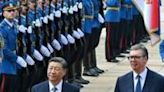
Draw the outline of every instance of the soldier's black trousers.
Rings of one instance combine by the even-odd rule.
[[[91,42],[92,44],[92,49],[94,49],[98,46],[100,38],[101,30],[101,28],[93,28],[92,31],[91,40],[92,38]]]
[[[16,86],[17,80],[17,76],[16,75],[6,74],[1,74],[0,77],[1,75],[0,88],[0,92],[18,92],[17,89],[17,84]]]
[[[112,58],[113,59],[118,55],[119,49],[119,37],[117,36],[119,32],[119,23],[115,22],[109,22],[108,24],[107,22],[106,35],[106,47],[105,45],[106,49],[106,58],[109,62]]]
[[[85,33],[85,40],[86,38],[85,43],[84,56],[83,61],[84,67],[85,69],[89,69],[90,67],[90,59],[89,55],[92,50],[92,45],[91,40],[92,42],[91,36],[92,34]]]

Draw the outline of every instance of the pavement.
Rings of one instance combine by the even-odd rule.
[[[117,78],[122,75],[132,70],[129,63],[126,57],[122,58],[116,58],[120,60],[120,62],[118,63],[111,63],[106,61],[105,56],[105,41],[106,31],[107,30],[103,29],[101,35],[99,46],[96,49],[97,63],[98,67],[106,71],[102,74],[97,77],[90,77],[82,76],[86,79],[90,81],[90,83],[86,85],[83,86],[85,87],[81,89],[81,92],[114,92],[114,89]],[[159,53],[159,43],[152,47],[149,42],[145,43],[142,43],[147,47],[149,54],[149,60],[147,64],[147,65],[150,69],[155,71],[159,73],[164,76],[164,63],[162,63]],[[162,6],[161,9],[161,39],[164,39],[164,6]],[[164,5],[164,0],[162,0],[162,5]],[[125,55],[127,55],[126,53]]]

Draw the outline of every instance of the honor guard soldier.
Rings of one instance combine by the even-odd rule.
[[[126,51],[127,43],[126,30],[127,32],[126,28],[127,30],[126,26],[127,28],[127,23],[126,14],[126,10],[124,6],[123,7],[124,3],[125,0],[121,0],[120,14],[120,27],[119,25],[120,29],[120,35],[121,33],[120,38],[121,36],[120,40],[121,38],[120,43],[120,52],[125,52]]]
[[[27,4],[27,2],[22,2],[24,1],[20,2],[19,3],[18,8],[19,6],[18,17],[18,21],[19,27],[18,29],[19,31],[17,35],[17,54],[23,57],[24,57],[24,58],[27,62],[28,63],[28,67],[25,69],[20,68],[18,71],[18,78],[20,78],[20,80],[17,84],[19,91],[17,92],[27,92],[27,89],[29,89],[32,82],[31,81],[33,80],[31,80],[33,76],[33,75],[35,72],[35,62],[31,53],[30,54],[28,50],[27,52],[27,48],[29,51],[29,47],[27,46],[30,46],[26,44],[28,44],[28,35],[27,26],[28,22],[27,24],[28,21],[26,21],[28,9]]]
[[[99,43],[100,36],[101,32],[101,23],[105,22],[104,21],[104,20],[100,13],[99,14],[100,10],[101,6],[100,7],[101,3],[100,5],[100,0],[92,0],[94,8],[94,15],[92,27],[93,27],[92,30],[92,38],[91,36],[92,42],[91,41],[92,45],[91,46],[92,50],[90,54],[90,59],[91,57],[90,61],[91,69],[96,73],[103,73],[104,71],[98,68],[97,65],[96,54],[96,50],[95,50]]]
[[[27,40],[28,38],[28,50],[26,50],[30,52],[27,52],[32,54],[35,59],[33,59],[37,62],[35,62],[36,68],[36,70],[34,74],[33,73],[33,78],[31,79],[31,83],[32,82],[30,86],[32,86],[37,83],[44,80],[45,76],[44,78],[44,70],[45,66],[44,59],[43,55],[39,52],[41,47],[40,41],[40,37],[37,35],[41,35],[38,33],[36,33],[40,31],[41,30],[36,30],[36,23],[36,19],[38,19],[38,14],[36,10],[36,2],[33,0],[28,0],[28,5],[29,7],[28,12],[26,18],[29,20],[26,20],[27,25],[28,29],[27,34],[28,32],[27,36],[28,34]],[[37,25],[42,25],[38,23],[39,22],[37,21],[38,24]],[[39,62],[40,61],[42,62]]]
[[[121,0],[121,4],[120,15],[121,19],[120,24],[121,40],[120,43],[120,52],[127,53],[127,51],[126,51],[130,46],[132,41],[132,37],[131,37],[133,32],[135,31],[132,29],[134,27],[132,21],[133,15],[132,10],[133,12],[133,8],[131,0]],[[132,26],[129,26],[130,25]]]
[[[99,74],[92,70],[94,69],[91,69],[90,60],[90,54],[92,50],[92,38],[91,40],[92,36],[92,30],[93,26],[91,25],[93,25],[94,13],[94,6],[92,0],[82,0],[83,7],[83,11],[82,24],[82,31],[84,32],[86,41],[85,41],[84,60],[83,58],[84,70],[83,75],[90,76],[98,76]]]
[[[52,0],[45,0],[45,6],[44,7],[46,8],[44,8],[46,16],[48,15],[48,21],[49,31],[48,29],[49,33],[49,40],[50,46],[51,44],[54,49],[54,55],[52,56],[55,56],[56,52],[55,54],[55,49],[57,51],[61,50],[61,46],[59,42],[56,40],[54,36],[55,36],[56,25],[55,24],[54,18],[55,14],[54,11],[55,9],[53,3],[52,5]]]
[[[54,50],[50,43],[51,43],[50,33],[51,35],[50,31],[52,30],[49,28],[51,24],[51,22],[49,20],[49,15],[51,11],[50,9],[52,9],[48,6],[50,6],[50,4],[43,0],[38,0],[38,5],[37,9],[39,12],[40,19],[42,23],[43,26],[41,27],[42,31],[43,39],[42,37],[43,41],[43,45],[47,47],[52,56],[54,56]]]
[[[36,32],[35,34],[36,34],[38,40],[39,37],[39,40],[37,41],[36,39],[36,47],[38,42],[39,44],[40,46],[40,51],[43,56],[44,54],[44,63],[43,61],[44,66],[42,67],[44,67],[44,71],[42,75],[44,75],[44,79],[45,78],[47,77],[45,73],[47,68],[48,62],[47,62],[49,59],[51,55],[50,49],[48,49],[48,32],[49,32],[47,28],[48,26],[47,27],[48,21],[48,17],[46,16],[44,4],[45,4],[44,0],[37,0],[35,10],[35,15],[37,19],[36,20],[35,26],[34,28]],[[37,26],[36,23],[37,25],[37,20],[40,22],[41,26]],[[50,44],[49,43],[50,48],[52,48]]]
[[[121,5],[122,7],[120,8],[124,8],[125,16],[124,15],[126,23],[125,27],[126,25],[125,29],[124,27],[125,31],[123,30],[121,31],[124,31],[126,40],[125,43],[126,46],[125,46],[127,50],[131,45],[132,39],[131,35],[132,37],[133,29],[133,25],[132,21],[133,17],[132,12],[132,1],[130,0],[123,0],[123,3]],[[129,26],[130,25],[132,26]]]
[[[18,63],[21,67],[27,67],[27,64],[25,60],[21,57],[17,55],[16,54],[16,39],[18,30],[17,29],[17,24],[14,20],[14,19],[16,16],[16,12],[17,8],[14,4],[13,2],[5,2],[2,7],[2,10],[4,18],[2,21],[0,25],[0,32],[1,32],[4,39],[4,51],[3,49],[4,58],[2,59],[2,63],[0,63],[0,75],[2,76],[2,80],[0,84],[1,84],[0,91],[3,92],[18,92],[17,87],[18,86],[14,84],[17,83],[17,72],[18,66],[17,68]]]
[[[62,34],[61,34],[63,23],[63,21],[61,17],[61,12],[60,8],[61,10],[61,5],[59,1],[57,0],[52,0],[52,4],[51,5],[53,9],[54,19],[53,25],[54,29],[53,27],[54,31],[54,39],[52,43],[53,47],[55,47],[55,48],[58,49],[58,50],[57,50],[56,51],[56,56],[66,57],[65,56],[65,54],[63,49],[67,47],[68,43],[68,41],[66,37]],[[57,44],[58,40],[59,42],[59,43],[58,47],[60,46],[59,50],[55,44]]]
[[[80,3],[76,0],[72,0],[68,1],[65,0],[66,6],[65,5],[63,8],[63,13],[64,11],[64,7],[69,7],[67,15],[65,16],[67,20],[65,21],[64,19],[65,25],[69,26],[68,27],[68,30],[64,30],[68,33],[67,38],[69,42],[70,47],[69,48],[69,52],[73,55],[69,55],[70,64],[69,65],[68,74],[67,72],[68,77],[67,77],[68,82],[69,82],[73,85],[80,87],[80,88],[83,87],[81,84],[87,84],[90,82],[88,81],[83,79],[81,74],[82,72],[82,60],[84,52],[84,46],[81,38],[82,36],[78,33],[78,29],[81,33],[82,32],[79,27],[81,27],[81,21],[80,23],[81,17],[79,17],[80,10],[78,6],[79,4]],[[73,36],[75,40],[75,43],[71,43],[71,39],[68,36],[69,34]],[[82,10],[82,7],[81,8]],[[75,57],[77,58],[74,58]]]
[[[138,11],[136,6],[133,4],[132,7],[133,21],[133,30],[134,28],[133,33],[133,37],[132,41],[133,39],[132,43],[133,45],[139,43],[140,39],[140,34],[141,36],[140,31],[142,30],[139,30],[139,25],[140,25],[138,21],[139,19],[139,11]]]
[[[105,15],[106,29],[106,58],[108,62],[118,62],[118,60],[116,60],[116,56],[119,54],[119,37],[118,35],[120,34],[119,31],[120,13],[120,7],[121,3],[120,0],[107,0],[105,1],[106,11]]]
[[[36,46],[38,47],[36,47],[41,53],[43,55],[46,57],[50,57],[50,53],[51,54],[47,47],[43,45],[44,31],[42,27],[44,26],[42,22],[43,18],[45,14],[43,8],[44,10],[44,4],[43,0],[37,0],[37,2],[35,1],[34,17],[35,22],[34,26],[35,25],[34,29],[34,33],[35,33],[37,39],[36,40]]]
[[[72,16],[74,17],[74,26],[73,35],[75,39],[76,43],[76,48],[74,56],[75,57],[77,58],[72,60],[74,60],[73,66],[72,64],[73,70],[74,71],[72,75],[73,75],[72,80],[73,78],[73,82],[71,83],[76,84],[77,82],[77,87],[78,86],[83,87],[82,85],[78,85],[79,84],[88,84],[89,82],[89,81],[84,79],[82,76],[82,61],[84,54],[84,47],[85,49],[84,40],[84,34],[81,30],[81,24],[82,14],[81,16],[82,12],[82,1],[80,0],[72,0],[73,4],[73,10],[74,12]],[[78,38],[78,35],[75,35],[75,31],[76,32],[79,34],[80,38]]]

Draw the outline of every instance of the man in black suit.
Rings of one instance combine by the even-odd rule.
[[[58,57],[53,57],[55,58],[50,59],[48,65],[47,74],[48,80],[40,83],[33,86],[31,91],[34,92],[80,92],[80,89],[76,87],[71,85],[71,84],[65,82],[63,79],[66,74],[67,69],[67,65],[66,61],[62,58]]]
[[[137,44],[137,45],[132,46],[130,52],[128,59],[129,59],[131,67],[133,71],[130,72],[118,78],[116,83],[115,90],[114,92],[164,92],[164,77],[160,75],[146,67],[146,64],[148,60],[148,52],[146,48],[142,45],[141,44]]]

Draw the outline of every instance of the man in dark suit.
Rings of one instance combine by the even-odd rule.
[[[118,78],[116,83],[115,90],[114,92],[164,92],[164,77],[160,75],[146,67],[146,64],[148,60],[148,52],[146,48],[142,45],[141,44],[137,44],[137,45],[132,46],[130,52],[128,59],[129,59],[131,67],[133,71],[130,72]]]
[[[63,78],[66,74],[67,69],[67,65],[66,61],[62,58],[58,57],[53,57],[55,58],[50,59],[48,65],[47,74],[48,80],[40,83],[33,86],[31,91],[34,92],[80,92],[80,89],[76,87],[71,85],[72,84],[66,83],[63,79]]]

